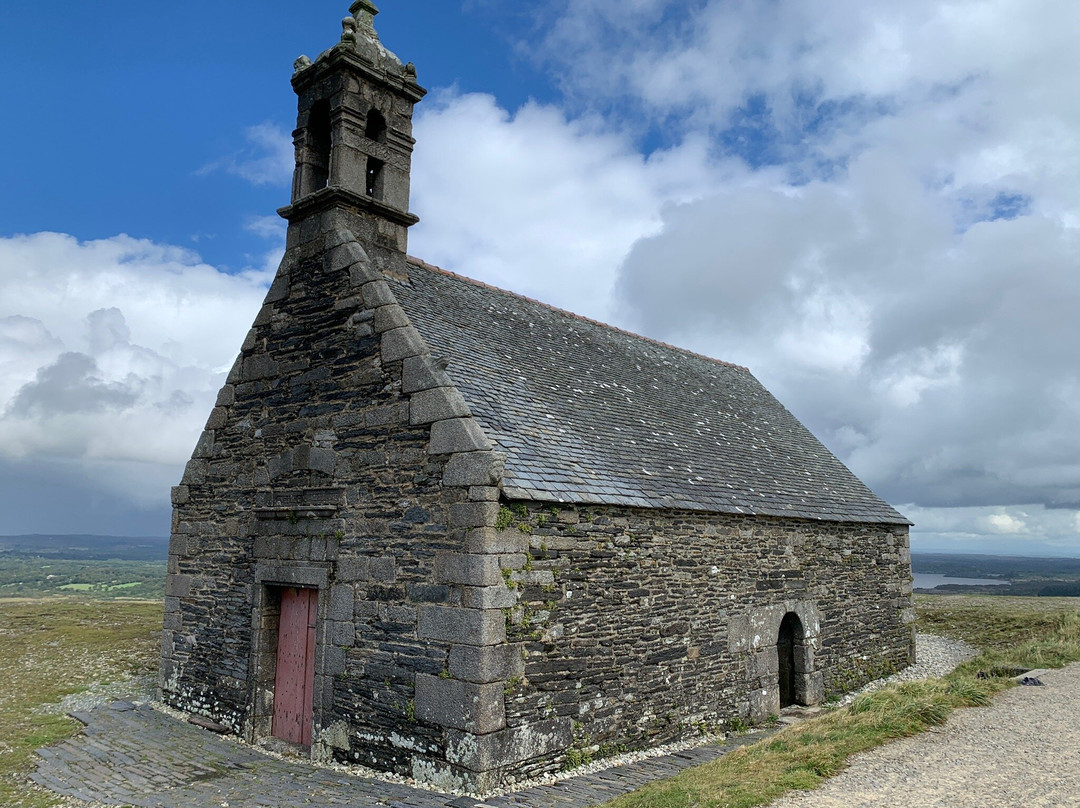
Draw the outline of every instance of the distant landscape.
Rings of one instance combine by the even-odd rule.
[[[158,599],[163,597],[168,545],[167,537],[123,537],[99,535],[32,535],[0,536],[0,597],[36,597],[61,594],[113,598],[139,598]],[[985,594],[1007,596],[1080,597],[1080,559],[935,553],[911,553],[916,592],[935,594]],[[951,583],[949,579],[982,579],[985,584]],[[940,584],[940,578],[932,580],[924,576],[946,576],[946,582]],[[931,588],[924,583],[939,584]]]
[[[915,591],[934,594],[984,594],[1006,596],[1071,597],[1080,596],[1080,559],[1009,556],[945,554],[941,553],[912,553],[912,568],[916,578]],[[933,574],[963,579],[991,579],[1008,582],[980,585],[943,584],[932,589],[920,588],[918,579],[921,574]]]
[[[0,597],[38,597],[52,595],[91,596],[95,598],[163,599],[169,539],[162,537],[126,537],[91,535],[30,535],[0,536]]]

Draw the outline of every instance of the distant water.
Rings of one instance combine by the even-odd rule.
[[[998,579],[957,578],[939,574],[913,573],[914,580],[913,587],[917,589],[931,589],[950,584],[968,586],[999,585],[1009,585],[1011,581]]]

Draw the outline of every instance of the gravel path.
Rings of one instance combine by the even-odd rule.
[[[916,634],[916,664],[909,667],[892,676],[875,681],[860,690],[847,694],[838,702],[842,705],[847,705],[862,693],[871,692],[894,682],[912,681],[944,676],[953,670],[961,663],[977,655],[977,649],[961,641],[929,634]]]
[[[789,795],[772,804],[772,808],[1056,808],[1080,805],[1080,662],[1062,669],[1037,673],[1045,687],[1017,687],[999,694],[989,707],[957,710],[944,727],[890,744],[854,758],[849,768],[816,790]]]

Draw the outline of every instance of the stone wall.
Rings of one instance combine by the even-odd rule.
[[[517,531],[528,539],[528,559],[506,573],[520,600],[507,614],[510,640],[523,643],[526,656],[524,675],[507,689],[507,725],[562,718],[573,721],[575,759],[653,745],[692,733],[761,718],[778,711],[776,638],[784,613],[798,613],[806,632],[805,698],[816,702],[914,662],[908,528],[681,512],[666,513],[600,506],[573,507],[507,502],[500,517],[505,531]]]
[[[175,490],[161,678],[165,702],[215,719],[251,740],[270,736],[280,586],[305,586],[319,589],[314,692],[314,752],[455,785],[468,781],[479,764],[467,750],[471,736],[503,729],[502,694],[510,668],[494,648],[506,649],[503,617],[495,600],[509,597],[492,544],[500,466],[487,441],[381,278],[401,251],[396,228],[377,228],[359,211],[332,209],[291,226],[287,254],[183,476]],[[468,707],[476,690],[498,694],[475,712]],[[371,260],[352,237],[360,231],[376,256]]]

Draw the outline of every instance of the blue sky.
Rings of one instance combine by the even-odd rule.
[[[865,481],[915,521],[915,549],[1080,554],[1080,204],[1080,104],[1072,86],[1080,61],[1070,35],[1080,24],[1080,6],[1061,0],[864,0],[683,0],[384,1],[376,24],[387,47],[414,63],[430,94],[417,109],[411,252],[439,265],[697,351],[746,365]],[[166,533],[167,498],[281,255],[284,228],[273,212],[288,201],[295,100],[289,85],[292,60],[335,44],[347,2],[299,4],[108,3],[62,11],[29,3],[6,11],[0,38],[10,73],[4,84],[0,213],[0,532]]]
[[[128,2],[82,5],[65,11],[60,21],[54,7],[30,2],[6,10],[0,43],[19,76],[0,91],[10,122],[0,133],[4,153],[18,156],[3,166],[3,185],[19,192],[5,194],[0,206],[5,234],[57,229],[82,239],[107,238],[119,233],[192,248],[215,267],[234,271],[260,259],[265,241],[245,227],[253,216],[266,216],[288,201],[280,181],[247,182],[227,170],[207,168],[263,155],[254,127],[266,126],[288,134],[295,123],[295,98],[289,84],[293,58],[303,52],[314,55],[333,44],[348,3],[323,1],[300,4],[279,2],[258,4],[185,2],[180,13],[164,3]],[[530,98],[549,100],[557,94],[553,86],[528,60],[515,55],[519,21],[495,3],[428,2],[390,3],[379,19],[385,38],[405,54],[423,54],[422,80],[431,86],[492,93],[507,107],[515,108]]]

